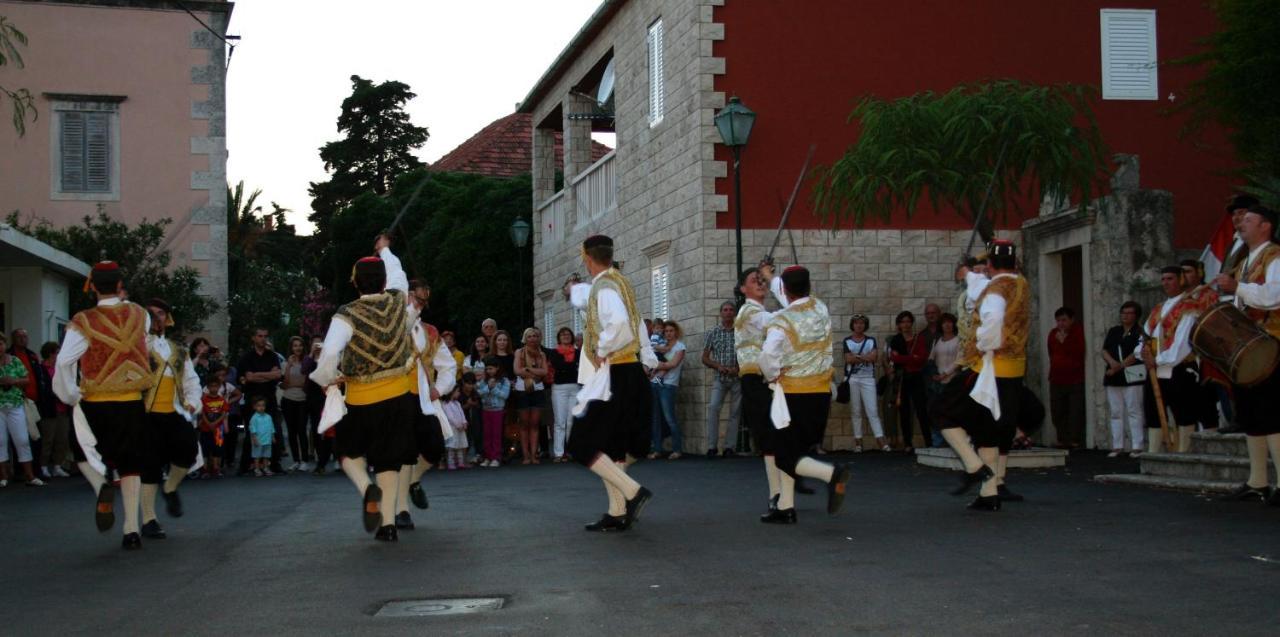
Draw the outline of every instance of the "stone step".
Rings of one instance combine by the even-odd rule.
[[[1206,480],[1190,478],[1141,474],[1104,474],[1094,476],[1093,480],[1100,483],[1115,484],[1125,484],[1175,490],[1212,493],[1216,494],[1229,492],[1238,486],[1240,482],[1216,480]]]
[[[1192,453],[1234,456],[1247,458],[1246,435],[1241,433],[1224,434],[1205,432],[1197,432],[1192,435],[1191,447]]]
[[[1038,447],[1026,450],[1014,450],[1010,452],[1007,467],[1012,468],[1041,468],[1065,466],[1068,452],[1064,450]],[[960,471],[964,467],[953,450],[949,446],[939,448],[915,448],[916,462],[920,465]]]
[[[1235,456],[1208,454],[1184,453],[1145,453],[1140,458],[1141,473],[1145,475],[1185,478],[1214,481],[1230,481],[1238,484],[1246,480],[1249,473],[1249,459]]]

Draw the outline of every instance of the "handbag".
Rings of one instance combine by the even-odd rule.
[[[41,437],[40,431],[38,425],[40,419],[37,404],[30,399],[25,399],[24,411],[30,442],[39,441]]]
[[[1124,377],[1126,384],[1132,384],[1144,382],[1148,379],[1148,371],[1145,364],[1126,366],[1123,370]],[[1121,348],[1117,347],[1118,354],[1122,354]],[[1124,357],[1121,355],[1119,360],[1123,361]]]
[[[851,401],[850,389],[848,381],[848,376],[846,376],[843,381],[836,385],[836,402],[843,404],[847,404]]]

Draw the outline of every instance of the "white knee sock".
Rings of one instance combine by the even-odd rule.
[[[87,462],[80,462],[76,464],[82,474],[90,484],[96,495],[105,483],[105,477]]]
[[[977,453],[983,463],[991,467],[997,467],[999,463],[999,450],[995,447],[982,447],[977,450]],[[983,481],[980,493],[981,496],[993,496],[997,495],[997,480],[989,480]]]
[[[384,526],[394,524],[395,509],[397,494],[397,487],[399,480],[399,471],[383,471],[375,474],[375,480],[382,493],[380,504],[381,524]]]
[[[135,475],[121,477],[121,492],[124,510],[123,534],[135,533],[139,532],[139,511],[141,486],[140,477]]]
[[[362,497],[370,483],[365,458],[341,458],[341,464],[342,470],[346,474]]]
[[[605,454],[600,454],[590,466],[590,470],[618,489],[627,500],[634,498],[641,485],[630,477],[613,461]]]
[[[140,494],[141,500],[141,519],[144,524],[148,522],[156,519],[156,512],[155,503],[159,486],[156,484],[144,484],[141,484]]]
[[[785,472],[778,471],[779,477],[780,487],[778,504],[777,508],[780,510],[788,510],[794,508],[794,493],[795,479]]]
[[[1158,453],[1162,451],[1163,445],[1162,430],[1159,428],[1147,428],[1147,453]]]
[[[416,466],[405,465],[399,470],[397,478],[395,513],[407,512],[409,501],[408,494],[409,488],[412,483],[412,474]]]
[[[1191,442],[1191,434],[1194,433],[1196,429],[1195,425],[1183,426],[1178,427],[1178,452],[1185,453],[1190,450]]]
[[[968,434],[961,428],[956,427],[942,429],[942,435],[957,455],[963,464],[966,472],[971,473],[978,471],[983,465],[983,461],[974,450],[970,442]]]
[[[619,517],[625,515],[625,499],[621,491],[608,482],[602,479],[606,492],[608,500],[608,514],[612,516]]]
[[[1268,442],[1269,436],[1253,436],[1246,436],[1247,447],[1250,464],[1250,475],[1247,481],[1247,485],[1253,488],[1262,488],[1268,486],[1267,464]]]
[[[780,494],[780,472],[776,466],[775,457],[771,454],[763,456],[770,500],[771,501]]]
[[[809,457],[802,457],[797,463],[795,471],[796,475],[818,479],[825,483],[829,483],[832,479],[834,472],[834,466],[830,464],[813,459]]]
[[[1269,434],[1266,438],[1272,461],[1275,465],[1278,477],[1280,477],[1280,434]],[[1266,477],[1264,470],[1264,481]]]
[[[434,465],[426,460],[421,456],[419,456],[415,465],[412,466],[412,471],[410,484],[414,483],[420,480],[424,474],[434,466]]]
[[[175,465],[170,465],[168,478],[165,481],[163,489],[164,493],[172,493],[176,491],[181,482],[189,472],[188,468],[184,467],[179,467]]]
[[[996,480],[997,486],[1005,484],[1005,477],[1007,469],[1008,458],[1008,454],[999,454],[996,469]]]

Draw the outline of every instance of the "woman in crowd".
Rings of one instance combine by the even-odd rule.
[[[567,461],[564,449],[565,442],[571,432],[573,419],[572,409],[576,402],[576,395],[580,388],[577,382],[580,350],[574,343],[574,333],[569,327],[562,327],[557,331],[555,348],[547,352],[553,374],[552,397],[554,428],[552,449],[554,462],[559,463]]]
[[[1120,324],[1109,329],[1104,340],[1102,355],[1108,366],[1103,379],[1108,401],[1111,438],[1111,452],[1108,456],[1114,458],[1125,453],[1124,434],[1127,423],[1130,438],[1131,455],[1136,457],[1141,454],[1145,444],[1145,419],[1143,403],[1143,387],[1147,380],[1141,373],[1145,369],[1138,355],[1144,339],[1138,322],[1142,312],[1141,305],[1129,300],[1120,307]]]
[[[676,399],[686,347],[682,341],[682,329],[673,319],[664,322],[663,333],[666,349],[666,360],[659,363],[652,378],[654,398],[652,425],[652,450],[648,458],[656,458],[662,449],[663,439],[662,427],[664,422],[669,429],[672,443],[672,451],[667,459],[674,460],[682,457],[683,442],[675,411]]]
[[[545,404],[545,387],[544,383],[548,370],[548,360],[541,347],[541,331],[532,327],[523,331],[522,338],[524,345],[514,354],[515,386],[515,406],[517,413],[521,444],[522,464],[539,464],[538,449],[541,411]]]
[[[854,453],[862,453],[863,425],[864,412],[875,436],[876,444],[882,451],[889,451],[890,447],[884,433],[878,407],[875,366],[878,355],[876,338],[865,334],[870,322],[864,314],[854,314],[849,323],[852,334],[843,341],[846,381],[849,385],[852,422],[854,434]]]
[[[203,385],[206,379],[210,365],[210,358],[211,344],[205,337],[197,337],[189,344],[189,355],[197,375]]]
[[[25,365],[16,357],[7,352],[7,338],[0,334],[0,363],[0,487],[7,486],[10,476],[9,444],[11,440],[17,453],[17,459],[27,486],[44,486],[45,483],[33,475],[32,462],[32,453],[25,410],[26,397],[23,389],[27,384],[28,377]]]
[[[895,397],[898,407],[899,430],[902,434],[904,451],[910,453],[914,452],[912,414],[916,416],[921,427],[922,441],[925,446],[931,446],[931,429],[928,419],[923,370],[928,358],[928,345],[925,337],[914,331],[914,316],[909,310],[898,313],[895,321],[898,332],[889,339],[890,360],[898,377],[899,386]]]
[[[498,361],[499,365],[499,373],[509,381],[514,382],[515,378],[514,361],[514,347],[511,335],[505,330],[498,330],[493,337],[492,357]]]
[[[942,393],[942,388],[957,372],[959,355],[958,321],[955,315],[948,313],[943,313],[939,320],[940,335],[929,354],[930,372],[926,388],[929,403]],[[941,446],[945,443],[941,438],[940,430],[934,428],[934,446]]]
[[[484,380],[485,376],[485,360],[490,355],[489,339],[482,333],[475,338],[468,354],[465,358],[460,369],[464,374],[470,372],[476,381]],[[483,456],[484,440],[483,420],[480,409],[478,407],[468,410],[464,408],[470,421],[469,440],[471,447],[473,464],[480,462]]]
[[[481,335],[475,338],[468,354],[464,359],[460,367],[460,371],[464,373],[468,371],[472,372],[478,380],[484,377],[485,360],[489,355],[489,344],[488,340],[485,336]],[[476,433],[472,431],[472,436]]]
[[[54,404],[54,416],[42,418],[39,424],[42,439],[44,443],[41,449],[40,466],[45,466],[49,477],[69,477],[63,466],[71,461],[70,440],[70,408],[55,397],[51,398]],[[44,344],[41,349],[42,364],[49,379],[53,378],[57,356],[60,350],[58,343],[50,341]]]
[[[306,391],[307,375],[305,368],[306,344],[301,336],[292,336],[289,341],[289,353],[282,370],[283,374],[281,380],[282,396],[280,407],[286,424],[288,445],[293,462],[288,471],[303,471],[310,470],[310,457],[308,425],[307,395]]]

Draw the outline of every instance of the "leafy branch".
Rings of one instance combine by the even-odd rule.
[[[0,67],[12,64],[20,69],[26,67],[19,48],[27,46],[28,42],[26,35],[10,22],[6,16],[0,16]],[[38,111],[35,105],[34,97],[27,88],[11,89],[0,83],[0,90],[9,101],[12,107],[12,123],[20,137],[25,135],[28,114],[33,122],[38,119]]]

